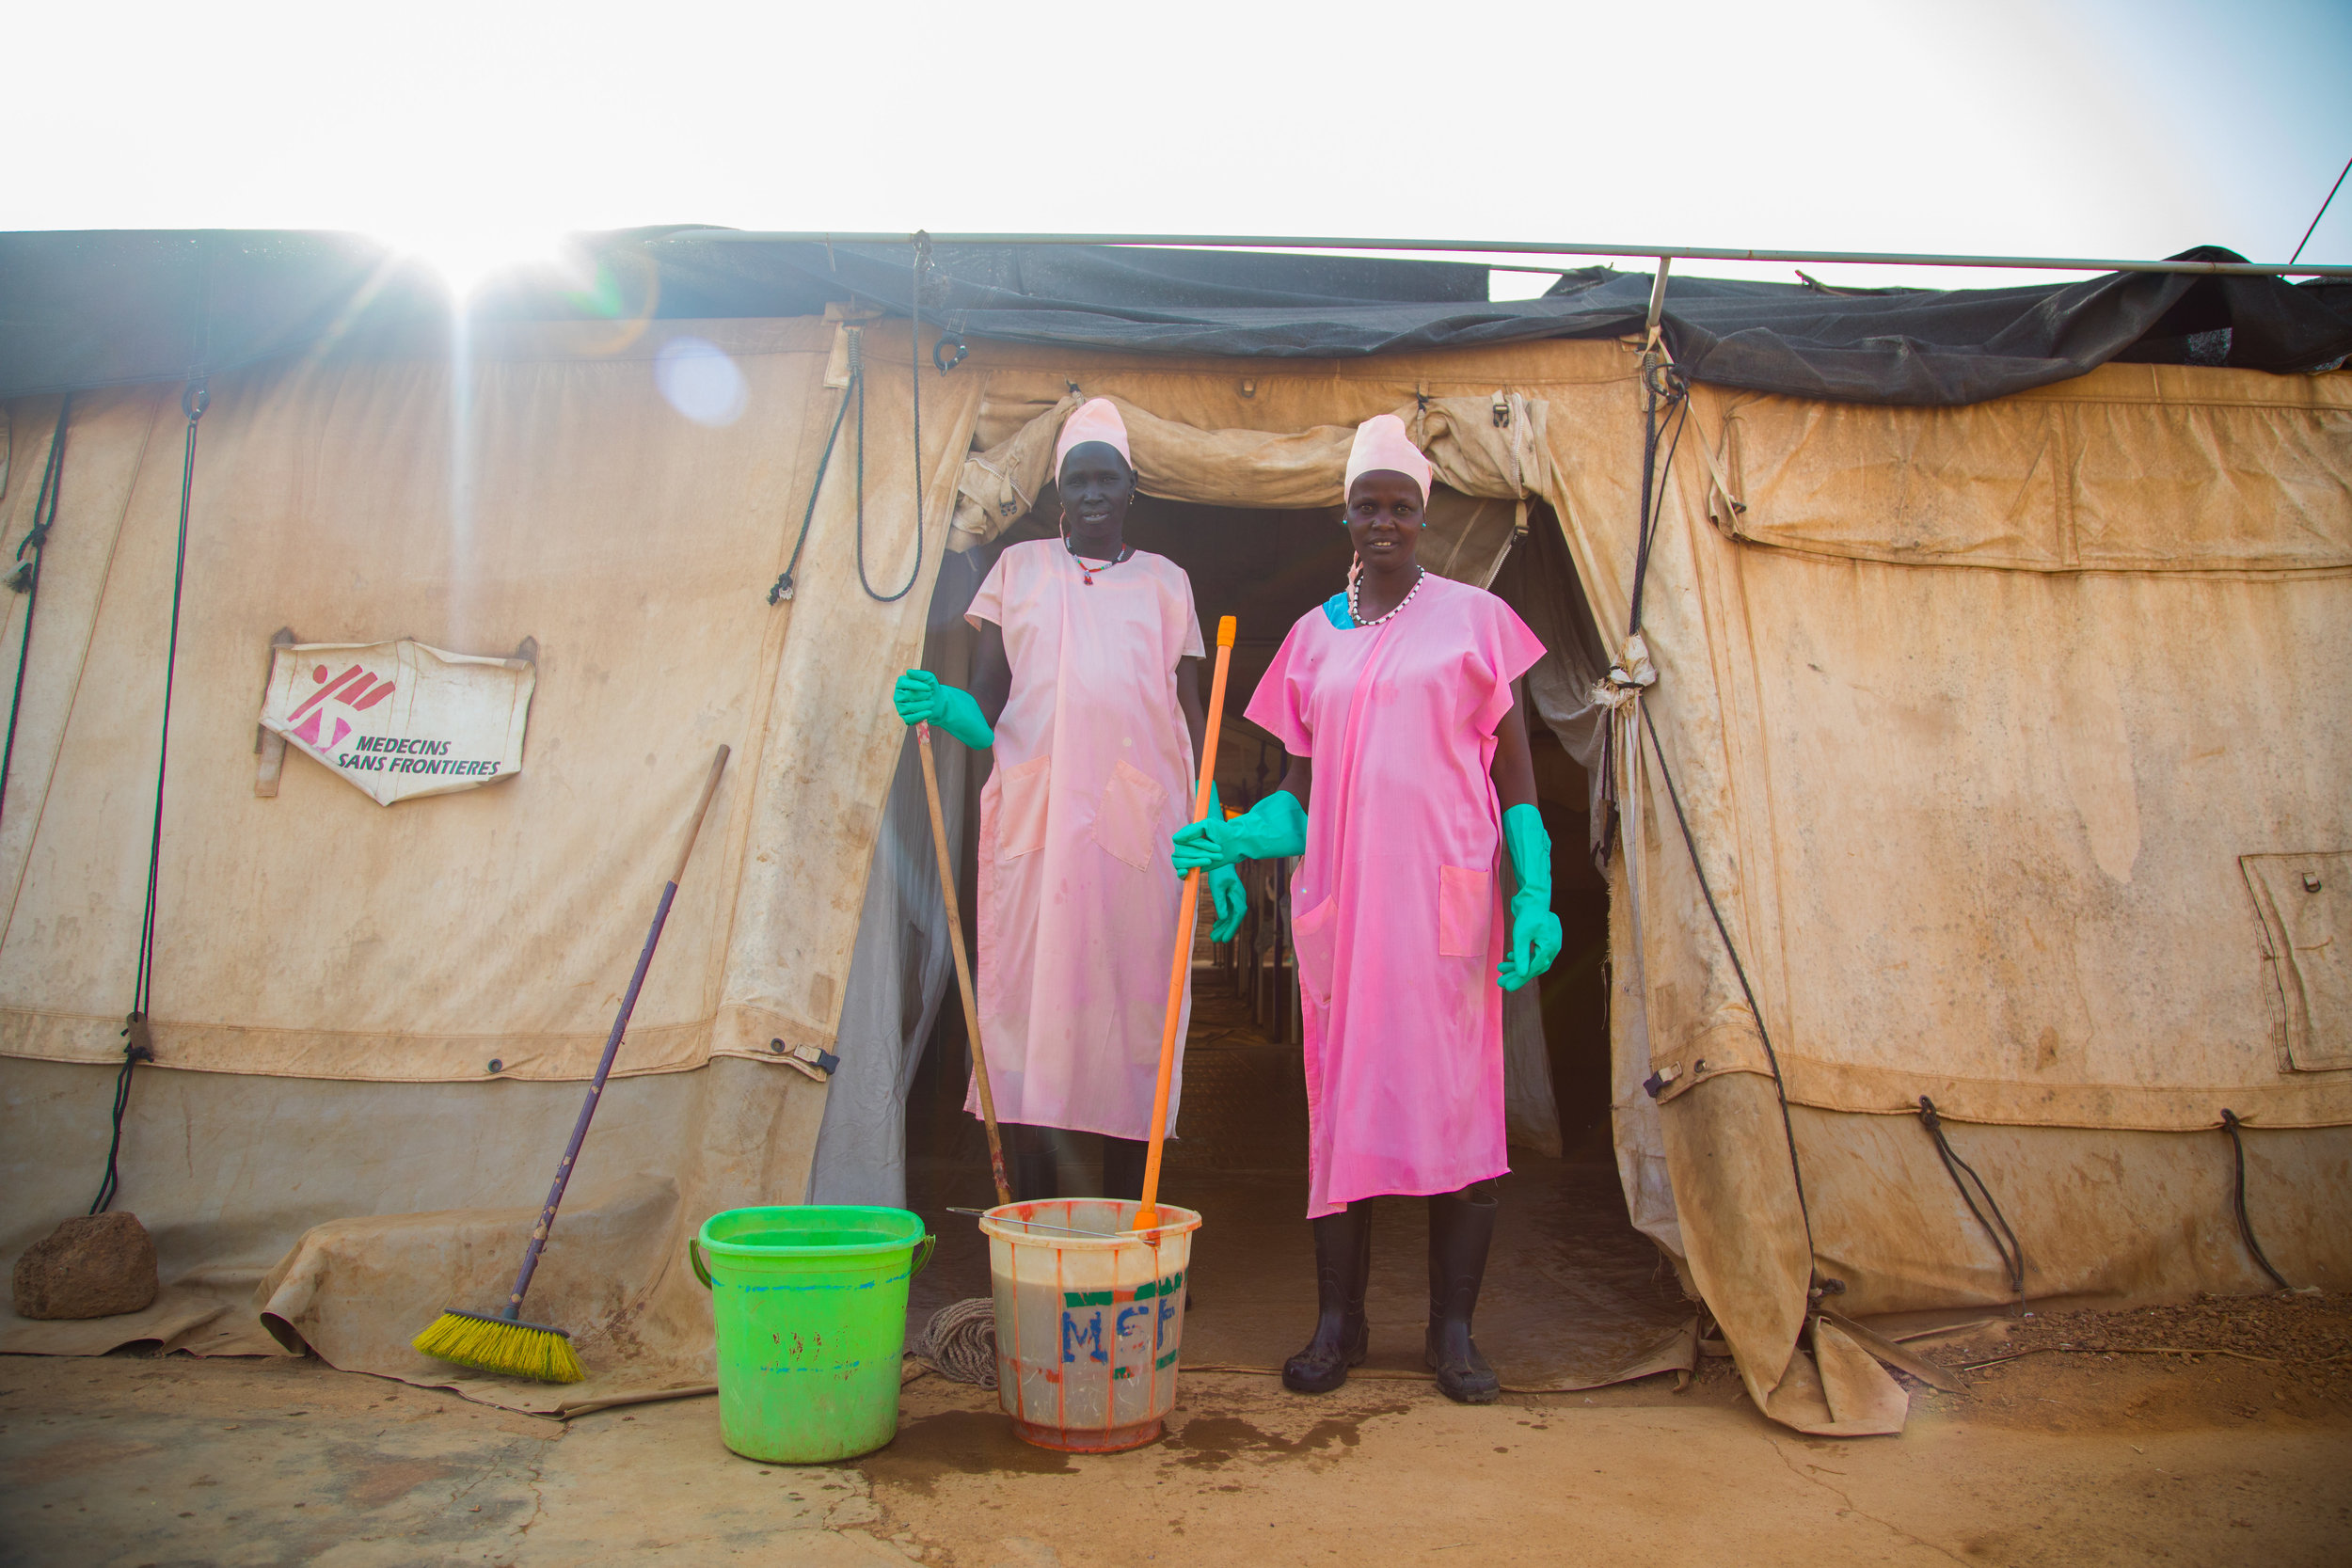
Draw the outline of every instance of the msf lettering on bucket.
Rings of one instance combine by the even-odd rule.
[[[1155,1370],[1165,1370],[1177,1359],[1178,1348],[1160,1349],[1164,1337],[1174,1324],[1185,1275],[1182,1271],[1126,1291],[1066,1291],[1061,1323],[1062,1362],[1066,1365],[1085,1360],[1102,1365],[1117,1361],[1110,1374],[1115,1381],[1134,1376],[1148,1360]]]

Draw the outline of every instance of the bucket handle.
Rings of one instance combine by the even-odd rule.
[[[935,1247],[936,1236],[926,1232],[914,1250],[914,1260],[909,1272],[909,1277],[920,1273],[930,1259]],[[689,1259],[696,1276],[707,1290],[714,1289],[713,1282],[700,1254],[697,1238],[690,1237],[688,1243]]]

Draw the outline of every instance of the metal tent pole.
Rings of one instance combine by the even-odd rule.
[[[943,233],[870,231],[769,231],[703,229],[679,230],[660,238],[708,242],[968,245],[1089,245],[1330,251],[1392,251],[1474,255],[1548,255],[1687,261],[1751,261],[2198,275],[2352,277],[2352,265],[2216,261],[1710,247],[1511,240],[1459,240],[1361,237],[1169,234]]]

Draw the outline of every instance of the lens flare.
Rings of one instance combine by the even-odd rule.
[[[748,384],[740,370],[718,346],[698,338],[679,337],[662,345],[655,360],[655,380],[662,395],[680,415],[699,424],[715,427],[730,425],[742,415],[748,401]]]

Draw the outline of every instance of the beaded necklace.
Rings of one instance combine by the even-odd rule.
[[[1107,561],[1100,567],[1090,567],[1080,554],[1073,541],[1065,538],[1065,546],[1073,559],[1081,568],[1084,584],[1090,586],[1094,583],[1094,571],[1104,571],[1132,558],[1135,553],[1135,546],[1124,546],[1117,556]]]
[[[1347,596],[1350,614],[1359,629],[1366,629],[1382,625],[1392,619],[1412,602],[1426,576],[1426,568],[1417,567],[1417,576],[1412,588],[1391,610],[1375,620],[1367,622],[1362,619],[1359,607],[1359,593],[1360,577],[1352,578],[1348,584]]]

